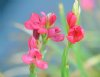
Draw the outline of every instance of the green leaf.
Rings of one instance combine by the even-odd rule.
[[[68,28],[66,21],[66,18],[63,5],[61,2],[59,5],[59,9],[60,17],[62,25],[64,32],[65,33],[67,34]]]

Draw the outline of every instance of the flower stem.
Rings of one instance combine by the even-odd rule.
[[[71,42],[70,44],[69,42],[67,47],[65,47],[62,57],[62,64],[61,73],[61,77],[69,77],[69,70],[68,57],[68,53],[71,46]]]
[[[42,52],[44,52],[46,45],[48,41],[48,39],[46,35],[43,36],[42,34],[42,46],[40,50]]]
[[[29,77],[37,77],[36,74],[35,69],[35,65],[34,64],[30,64],[30,73]]]

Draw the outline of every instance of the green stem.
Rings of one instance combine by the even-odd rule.
[[[62,57],[62,64],[61,73],[61,77],[69,77],[69,70],[68,57],[68,53],[71,46],[71,43],[68,43],[68,47],[65,47]]]
[[[42,45],[41,52],[43,52],[44,51],[48,40],[45,40]]]
[[[29,77],[37,77],[36,74],[35,69],[35,65],[34,64],[30,64],[30,73]]]
[[[40,50],[42,53],[45,49],[46,45],[48,41],[48,40],[46,35],[42,35],[42,46]]]

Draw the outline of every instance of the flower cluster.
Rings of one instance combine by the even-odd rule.
[[[43,12],[41,13],[42,15],[41,16],[35,13],[33,13],[29,20],[25,22],[25,27],[30,30],[33,30],[34,32],[34,36],[38,36],[35,38],[38,39],[40,34],[47,34],[48,38],[50,38],[54,41],[58,41],[57,42],[64,40],[64,35],[59,33],[61,32],[61,31],[59,27],[55,27],[54,24],[56,20],[56,15],[54,13],[50,13],[46,16],[47,15]]]
[[[32,36],[30,37],[28,43],[29,49],[28,53],[23,55],[22,58],[23,62],[27,64],[33,64],[37,67],[41,69],[47,69],[48,67],[48,66],[47,62],[43,61],[42,59],[42,55],[41,51],[42,45],[40,44],[41,42],[39,39],[40,36],[45,36],[46,39],[44,40],[48,40],[48,38],[52,39],[54,41],[58,42],[64,40],[64,35],[60,33],[61,31],[59,27],[55,27],[54,24],[56,20],[56,15],[53,13],[51,13],[47,15],[43,12],[42,11],[41,16],[35,13],[33,13],[29,20],[25,22],[25,26],[28,30],[32,30],[33,32]]]
[[[71,43],[76,44],[74,43],[78,42],[83,39],[84,35],[84,31],[82,27],[78,25],[77,25],[76,21],[77,23],[77,18],[75,14],[73,12],[69,12],[66,18],[68,23],[69,29],[68,33],[67,38]]]

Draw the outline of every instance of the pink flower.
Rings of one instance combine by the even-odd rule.
[[[34,37],[32,36],[31,36],[28,41],[28,45],[30,49],[37,48],[37,43]]]
[[[41,34],[43,34],[47,32],[46,28],[45,30],[46,20],[46,16],[44,14],[41,16],[37,15],[39,14],[33,13],[29,20],[25,22],[25,27],[30,30],[36,30]]]
[[[38,33],[42,34],[46,34],[47,33],[47,29],[43,28],[39,28],[38,31]]]
[[[84,29],[83,31],[82,27],[78,26],[75,26],[69,30],[67,38],[70,42],[74,44],[74,43],[78,42],[83,39],[84,35]]]
[[[52,40],[58,42],[65,40],[64,39],[64,34],[56,34],[55,36],[51,37]]]
[[[59,27],[56,27],[48,29],[48,37],[51,37],[60,32],[61,32],[60,28]]]
[[[49,26],[51,26],[55,23],[56,19],[56,15],[54,13],[50,13],[49,15],[48,13],[48,20]]]
[[[70,29],[71,28],[76,24],[77,19],[76,15],[72,12],[70,12],[68,13],[66,18]]]
[[[53,27],[55,28],[50,28],[48,31],[48,38],[51,38],[52,40],[57,42],[65,40],[64,39],[64,35],[59,33],[61,32],[61,31],[59,27]]]
[[[31,63],[36,64],[34,65],[41,69],[47,69],[48,68],[48,64],[42,60],[42,55],[39,51],[39,50],[35,48],[30,50],[29,49],[28,54],[24,54],[22,57],[23,62],[26,64],[33,64]]]
[[[29,54],[24,54],[22,57],[23,62],[26,64],[31,64],[33,59]]]
[[[29,21],[26,21],[24,25],[26,26],[24,27],[30,30],[33,30],[33,25],[32,27],[33,24],[31,20],[27,20]]]
[[[28,64],[35,63],[36,63],[36,60],[41,60],[42,58],[42,56],[38,49],[35,48],[30,50],[29,49],[28,54],[23,55],[22,59],[24,63]]]
[[[94,0],[81,0],[81,5],[82,9],[88,11],[93,9],[94,7]]]
[[[48,68],[48,66],[47,62],[41,60],[37,60],[36,65],[38,68],[43,69],[43,70]]]

